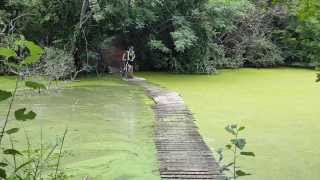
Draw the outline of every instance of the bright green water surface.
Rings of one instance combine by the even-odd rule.
[[[69,127],[64,149],[67,153],[62,162],[64,168],[69,175],[73,175],[73,179],[80,179],[85,176],[89,176],[92,180],[123,180],[130,179],[153,180],[159,179],[158,167],[153,139],[153,113],[150,107],[150,101],[145,95],[143,89],[118,80],[112,76],[98,79],[82,79],[81,82],[75,82],[60,90],[50,90],[39,95],[31,92],[19,91],[17,100],[15,105],[15,109],[21,107],[28,107],[35,111],[38,115],[35,121],[23,123],[31,139],[32,146],[38,144],[40,139],[40,129],[43,128],[44,137],[46,144],[53,144],[57,137],[61,137],[66,127]],[[8,89],[12,87],[14,83],[14,78],[0,77],[0,89]],[[20,144],[26,140],[21,132],[15,138]],[[8,105],[2,103],[0,106],[0,114],[3,118],[3,111]],[[20,126],[23,124],[17,124],[12,121],[10,126]]]
[[[199,128],[206,141],[212,149],[225,145],[230,137],[224,130],[225,126],[232,123],[238,123],[247,127],[245,135],[249,144],[247,149],[255,152],[257,157],[249,160],[243,159],[242,164],[245,169],[255,174],[242,179],[253,180],[320,180],[320,83],[315,83],[316,71],[297,69],[287,69],[254,69],[226,70],[220,71],[220,74],[211,76],[203,75],[177,75],[158,73],[144,73],[138,74],[153,82],[180,93],[195,114]]]

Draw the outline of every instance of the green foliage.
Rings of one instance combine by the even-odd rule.
[[[41,141],[41,148],[33,151],[30,147],[30,143],[29,138],[26,134],[26,138],[28,146],[28,150],[24,151],[15,149],[15,142],[12,138],[13,135],[19,132],[19,128],[13,128],[6,130],[9,116],[12,109],[12,104],[14,99],[16,95],[17,87],[18,83],[17,83],[13,94],[5,91],[0,90],[1,101],[7,99],[11,97],[10,104],[8,110],[8,115],[5,120],[0,136],[0,148],[2,151],[0,152],[1,156],[0,161],[0,179],[43,179],[48,178],[57,180],[60,179],[66,179],[70,176],[65,175],[64,172],[59,169],[60,161],[62,154],[63,144],[67,133],[67,129],[63,136],[62,141],[51,147],[46,151]],[[17,110],[16,110],[14,114],[17,121],[25,121],[32,120],[36,118],[36,113],[32,111],[26,112],[26,108],[22,108]],[[2,146],[2,140],[7,136],[11,144],[9,149]],[[39,88],[44,86],[37,83],[29,82],[25,84],[29,84],[30,87]],[[48,177],[45,177],[47,172],[50,172],[51,168],[53,172],[48,175]],[[55,153],[56,148],[60,145],[59,152]],[[53,163],[54,160],[58,161]],[[54,166],[54,172],[52,166]]]
[[[45,85],[44,85],[40,83],[30,81],[26,81],[25,84],[25,86],[36,90],[39,89],[45,89],[46,88]]]
[[[241,132],[245,130],[244,126],[233,125],[229,125],[225,127],[225,129],[228,133],[232,135],[233,138],[231,139],[229,144],[228,144],[223,148],[219,149],[217,152],[219,156],[218,158],[221,165],[221,170],[222,172],[226,172],[227,178],[229,180],[233,179],[235,180],[241,177],[250,175],[252,175],[242,170],[241,169],[239,165],[239,155],[244,156],[255,157],[255,153],[251,152],[243,151],[247,144],[246,139],[242,138],[239,137],[240,133]],[[232,162],[226,164],[225,165],[223,161],[224,159],[224,152],[227,151],[231,153],[232,155]]]
[[[269,40],[264,38],[258,38],[252,38],[247,44],[247,49],[245,55],[245,63],[250,66],[259,67],[271,67],[279,65],[283,63],[283,57],[281,56],[281,52],[279,48]]]
[[[5,100],[11,97],[12,95],[12,93],[10,92],[5,91],[1,90],[0,91],[0,102]]]
[[[87,67],[87,59],[82,56],[83,52],[99,52],[99,48],[109,48],[105,46],[115,45],[122,48],[133,45],[137,48],[138,62],[142,69],[153,69],[177,72],[196,73],[212,73],[218,68],[237,68],[245,66],[264,67],[271,67],[286,64],[308,64],[314,66],[318,64],[320,55],[319,35],[320,29],[319,0],[283,0],[265,1],[239,0],[122,0],[67,0],[63,1],[57,0],[43,0],[33,1],[25,0],[20,2],[10,1],[3,6],[1,14],[2,24],[10,24],[10,20],[15,18],[13,32],[18,32],[23,34],[29,39],[40,44],[64,50],[69,55],[73,56],[77,70],[81,71],[83,67]],[[24,64],[36,62],[42,54],[41,50],[29,42],[21,42],[19,46],[26,46],[34,52],[25,57]],[[6,54],[5,57],[13,56],[13,51],[3,52],[0,48],[0,54]],[[111,44],[101,43],[110,38],[114,39]],[[5,34],[10,32],[9,27],[4,30]]]
[[[2,56],[6,58],[15,57],[16,57],[16,52],[14,50],[6,48],[0,48],[0,56]]]
[[[33,42],[25,40],[19,40],[15,42],[16,49],[18,50],[18,48],[26,49],[28,52],[28,53],[24,58],[22,63],[28,65],[33,64],[39,61],[44,51],[41,47],[37,45]]]
[[[26,108],[23,108],[15,111],[15,116],[16,120],[21,121],[31,120],[35,119],[36,115],[36,113],[35,113],[32,111],[31,111],[27,113],[26,112]]]
[[[13,134],[17,133],[19,130],[19,128],[11,128],[13,129],[6,130],[6,134],[10,135]]]
[[[320,26],[320,2],[316,0],[302,0],[295,3],[288,3],[279,1],[283,3],[288,13],[276,16],[276,21],[274,33],[274,38],[281,49],[285,58],[286,58],[286,63],[296,65],[302,66],[315,67],[319,64],[320,60],[320,42],[319,38]]]
[[[24,40],[24,38],[20,36],[20,39],[15,41],[11,48],[0,48],[0,56],[6,57],[4,58],[3,64],[4,68],[7,68],[10,72],[20,76],[23,77],[27,76],[29,73],[30,67],[34,64],[38,62],[43,54],[43,50],[41,47],[30,41]]]
[[[167,48],[163,42],[159,40],[150,40],[149,45],[152,50],[158,50],[163,53],[169,53],[171,52],[169,48]]]

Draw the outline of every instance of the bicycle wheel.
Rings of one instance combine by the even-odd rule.
[[[126,62],[124,62],[122,68],[120,72],[121,78],[127,78],[128,76],[128,63]]]

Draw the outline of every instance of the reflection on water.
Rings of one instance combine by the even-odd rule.
[[[67,126],[69,131],[67,136],[65,150],[68,154],[63,160],[63,164],[69,174],[73,174],[75,180],[88,175],[92,179],[159,179],[158,169],[153,140],[153,115],[143,91],[139,87],[117,83],[111,85],[102,80],[95,82],[77,84],[76,86],[53,92],[34,95],[30,95],[30,93],[20,92],[15,108],[23,107],[27,107],[35,111],[38,115],[35,121],[25,123],[27,131],[31,137],[33,146],[40,142],[39,134],[42,126],[45,138],[47,144],[55,142],[56,138],[62,135]],[[16,138],[19,142],[25,141],[24,136],[19,134]],[[15,126],[20,125],[13,122],[10,125]],[[3,103],[0,108],[4,108]]]

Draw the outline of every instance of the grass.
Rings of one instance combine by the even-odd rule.
[[[259,69],[223,70],[217,75],[208,76],[206,75],[179,75],[160,73],[142,73],[138,74],[150,81],[178,92],[182,95],[188,105],[195,114],[199,128],[206,141],[213,150],[219,147],[223,147],[227,143],[230,136],[224,131],[224,127],[229,124],[236,123],[247,126],[245,134],[248,142],[248,150],[252,150],[256,153],[257,157],[253,159],[243,159],[242,164],[245,169],[255,174],[242,179],[251,180],[299,180],[303,179],[314,180],[318,180],[320,176],[320,146],[319,142],[320,136],[320,125],[319,121],[320,115],[320,84],[315,83],[315,72],[310,70],[281,68],[282,69]]]
[[[149,106],[151,102],[145,95],[143,90],[139,87],[127,84],[113,77],[107,77],[103,78],[89,78],[83,79],[79,82],[75,82],[68,84],[66,88],[59,90],[50,90],[50,93],[46,92],[39,95],[28,91],[20,91],[14,108],[27,107],[37,112],[38,116],[34,121],[21,124],[10,121],[11,127],[24,126],[31,138],[33,147],[38,148],[40,137],[40,129],[43,127],[44,137],[46,144],[51,144],[55,142],[57,138],[62,136],[66,127],[69,128],[65,143],[65,156],[62,160],[62,165],[68,175],[73,175],[73,179],[81,179],[85,176],[89,176],[89,179],[102,180],[108,179],[113,180],[140,179],[156,180],[159,179],[158,167],[153,139],[153,113]],[[14,84],[14,77],[0,77],[0,89],[10,89]],[[26,147],[24,135],[21,131],[15,138],[21,147]],[[0,117],[3,117],[3,111],[8,105],[2,103],[0,106]]]

